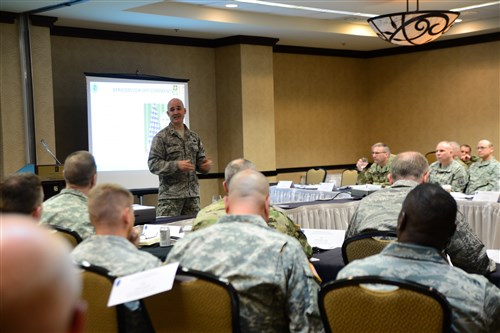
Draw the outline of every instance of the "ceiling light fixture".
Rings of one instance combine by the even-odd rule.
[[[447,11],[435,11],[437,10],[423,11],[419,11],[419,0],[416,1],[416,11],[409,11],[409,0],[406,0],[407,5],[406,12],[402,12],[383,15],[371,18],[367,20],[370,25],[380,38],[393,44],[409,46],[425,44],[438,38],[448,31],[460,14],[459,12]]]

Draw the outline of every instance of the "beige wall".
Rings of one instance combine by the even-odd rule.
[[[371,144],[380,141],[386,142],[394,151],[415,150],[425,153],[433,150],[440,140],[451,140],[470,144],[473,148],[481,138],[488,138],[498,147],[496,156],[500,156],[500,42],[486,43],[432,51],[367,59],[350,59],[335,57],[298,55],[277,53],[274,57],[276,136],[277,168],[354,163],[360,155],[369,157]]]
[[[85,72],[138,73],[189,79],[190,127],[200,134],[208,154],[214,161],[213,172],[222,172],[226,163],[244,150],[245,141],[265,138],[269,145],[259,144],[266,157],[260,169],[284,168],[353,163],[359,156],[368,156],[371,143],[384,140],[396,151],[412,149],[424,152],[432,150],[437,142],[443,139],[470,143],[473,147],[480,138],[488,138],[498,147],[496,156],[500,156],[500,83],[500,41],[403,55],[364,59],[273,53],[267,47],[239,45],[216,48],[193,47],[49,36],[47,28],[34,28],[36,102],[36,140],[43,137],[51,144],[56,137],[55,151],[61,160],[73,150],[85,148],[87,144]],[[24,165],[24,138],[17,24],[0,24],[1,54],[0,68],[1,148],[2,159],[0,172],[10,174]],[[220,190],[218,180],[202,181],[202,206]],[[244,125],[234,126],[251,114],[252,108],[264,123],[249,124],[246,130],[252,129],[253,133],[244,133]],[[259,150],[252,146],[247,152],[258,159]],[[43,151],[37,154],[45,162],[52,162]],[[255,85],[264,84],[264,90],[253,92]],[[273,151],[275,160],[266,154]],[[259,58],[265,61],[261,64],[254,61]],[[55,121],[50,121],[53,108]],[[53,85],[53,107],[51,97]]]

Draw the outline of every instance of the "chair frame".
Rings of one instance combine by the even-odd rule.
[[[365,232],[346,239],[344,241],[341,248],[342,256],[345,265],[346,265],[350,262],[348,258],[347,249],[347,248],[351,243],[368,238],[379,237],[390,237],[397,238],[397,235],[395,231],[372,231],[370,232]]]
[[[72,236],[75,240],[77,245],[83,241],[82,237],[75,231],[67,228],[63,227],[57,225],[49,224],[49,227],[59,232]]]
[[[357,179],[359,173],[357,169],[344,169],[341,174],[341,182],[340,187],[346,186],[356,185]],[[354,184],[348,184],[346,185],[344,182],[344,174],[348,172],[356,172],[356,179],[354,180]]]
[[[319,168],[311,168],[307,171],[306,172],[305,183],[308,185],[310,185],[308,178],[308,173],[311,171],[316,171],[314,172],[322,171],[324,174],[322,179],[321,182],[325,182],[327,174],[327,173],[326,169],[318,167]]]
[[[228,293],[230,299],[231,307],[231,327],[233,333],[239,333],[241,332],[239,315],[240,317],[239,304],[239,300],[237,292],[234,288],[229,282],[222,279],[212,274],[179,266],[177,270],[176,277],[176,281],[174,281],[174,286],[175,288],[175,283],[179,283],[184,278],[193,278],[203,280],[215,284],[224,288]],[[146,307],[148,306],[148,302],[147,298],[143,300]],[[150,318],[154,327],[154,319],[150,314]]]
[[[423,294],[432,298],[438,302],[443,311],[443,319],[442,332],[446,333],[451,332],[451,322],[452,314],[451,307],[445,296],[432,287],[426,286],[415,282],[392,277],[368,275],[369,276],[352,277],[331,281],[322,286],[318,296],[318,301],[321,318],[325,328],[325,333],[332,333],[328,319],[328,314],[324,303],[325,298],[330,291],[344,287],[351,286],[358,286],[362,284],[380,284],[396,286],[400,288],[405,289]]]
[[[129,321],[126,320],[130,312],[123,303],[118,305],[114,306],[115,310],[117,329],[117,333],[126,333],[132,328],[128,327]],[[79,268],[85,271],[99,275],[104,278],[108,279],[111,285],[110,290],[112,289],[114,282],[117,277],[110,274],[108,270],[100,266],[94,265],[87,262],[79,263]],[[154,332],[154,330],[146,310],[143,300],[139,300],[140,304],[140,309],[137,315],[141,316],[141,320],[144,320],[144,324],[148,326],[144,333],[150,333]]]

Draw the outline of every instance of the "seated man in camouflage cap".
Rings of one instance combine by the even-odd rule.
[[[295,224],[284,214],[271,207],[270,208],[268,224],[270,227],[295,238],[300,242],[308,258],[312,256],[312,248],[308,243],[306,237],[298,225]],[[193,231],[215,224],[220,217],[226,214],[224,204],[224,200],[220,200],[204,208],[198,213],[193,224]],[[242,158],[231,161],[225,168],[225,179],[223,183],[223,186],[226,192],[228,192],[229,183],[233,176],[238,172],[247,169],[257,170],[255,166],[252,162]]]

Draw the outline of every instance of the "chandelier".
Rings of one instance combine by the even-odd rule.
[[[383,15],[371,18],[367,20],[370,25],[380,38],[393,44],[409,46],[425,44],[438,38],[450,29],[452,25],[461,13],[450,11],[439,11],[435,10],[425,11],[419,11],[419,0],[416,1],[417,6],[416,11],[409,11],[409,0],[407,0],[406,12],[402,12]]]

